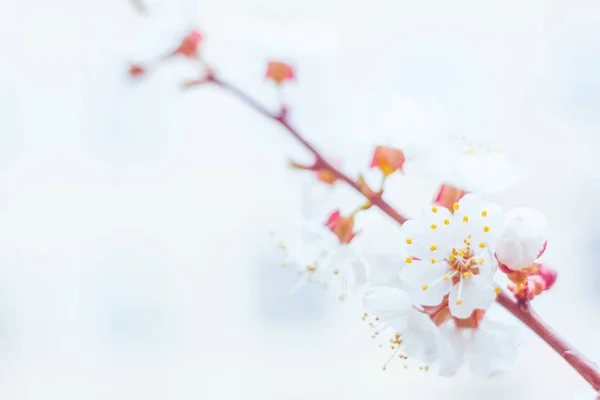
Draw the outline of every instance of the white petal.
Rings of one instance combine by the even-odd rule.
[[[429,363],[434,361],[438,356],[438,337],[439,333],[436,326],[426,314],[413,309],[409,314],[408,321],[406,340],[402,348],[405,355],[423,362]]]
[[[376,314],[394,312],[407,314],[412,308],[412,303],[410,298],[407,293],[397,288],[391,287],[381,286],[379,287],[371,288],[364,294],[363,304],[366,308]]]
[[[518,345],[512,341],[507,332],[489,331],[482,325],[477,331],[473,341],[467,353],[467,360],[473,372],[483,376],[493,376],[507,371],[513,366],[516,359]]]
[[[427,262],[413,261],[413,263],[407,265],[401,274],[401,278],[413,286],[413,290],[409,291],[416,297],[414,301],[421,305],[436,305],[440,304],[444,296],[450,290],[452,283],[450,279],[443,279],[445,275],[449,274],[448,265],[444,262],[433,264]]]
[[[409,220],[404,223],[401,228],[402,246],[409,257],[423,258],[428,256],[429,250],[429,240],[427,236],[427,230],[422,222],[423,221]]]
[[[470,279],[461,278],[461,283],[456,284],[450,291],[449,302],[450,311],[454,317],[463,319],[469,317],[475,309],[487,309],[493,302],[496,295],[489,281],[479,276],[473,275]],[[460,304],[457,303],[460,298]],[[459,290],[461,292],[459,297]]]
[[[459,209],[455,211],[452,222],[455,226],[458,239],[463,239],[470,236],[470,240],[473,246],[479,246],[481,242],[487,247],[492,247],[500,233],[501,229],[502,211],[498,205],[485,201],[475,194],[466,194],[459,202]]]
[[[544,216],[536,210],[529,208],[520,207],[514,209],[507,213],[496,248],[496,254],[501,262],[511,269],[516,270],[522,269],[527,267],[534,263],[539,253],[547,239],[548,224]]]
[[[383,287],[371,288],[364,296],[363,301],[365,308],[380,319],[380,321],[384,328],[388,326],[393,328],[397,332],[401,333],[406,332],[409,312],[412,310],[412,302],[408,295],[400,289],[391,287]]]
[[[313,276],[313,280],[323,283],[328,284],[332,290],[340,296],[344,297],[349,294],[355,292],[357,288],[365,283],[367,274],[366,265],[357,256],[351,247],[347,245],[340,245],[338,249],[331,254],[326,265],[318,264],[317,271]]]

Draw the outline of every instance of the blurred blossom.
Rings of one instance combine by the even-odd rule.
[[[278,323],[294,321],[323,321],[326,308],[326,291],[313,288],[303,291],[302,296],[297,296],[286,300],[287,292],[298,282],[298,277],[287,270],[281,268],[281,256],[272,256],[266,257],[264,262],[256,263],[256,278],[257,286],[256,290],[258,302],[258,314],[268,323]]]

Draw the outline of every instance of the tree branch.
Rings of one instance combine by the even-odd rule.
[[[563,339],[546,323],[536,314],[528,303],[520,303],[513,297],[503,292],[498,295],[496,301],[508,311],[525,324],[550,346],[576,370],[596,391],[600,391],[600,371],[597,365],[588,359]]]
[[[188,83],[187,87],[208,83],[212,83],[227,91],[262,115],[278,123],[309,151],[316,157],[314,166],[318,169],[329,171],[338,179],[343,181],[365,196],[370,202],[396,221],[401,224],[408,220],[383,200],[380,193],[368,193],[355,181],[331,165],[295,128],[291,126],[286,118],[286,112],[285,108],[278,114],[274,114],[256,100],[238,88],[216,77],[210,69],[205,78],[197,81]],[[531,308],[528,303],[520,303],[513,297],[505,293],[500,293],[497,297],[496,301],[533,331],[550,346],[584,378],[596,391],[600,391],[600,371],[597,365],[589,360],[555,333],[553,329],[540,318]]]
[[[382,197],[380,193],[368,193],[354,180],[336,168],[323,157],[316,148],[307,141],[295,128],[291,126],[287,119],[285,109],[278,114],[274,114],[256,100],[236,87],[219,79],[211,71],[204,80],[196,81],[199,83],[208,82],[212,83],[233,94],[240,100],[264,116],[277,122],[283,127],[309,151],[314,155],[315,159],[314,169],[329,171],[338,179],[343,181],[365,196],[371,204],[379,208],[385,213],[399,223],[403,224],[407,219],[390,206]]]

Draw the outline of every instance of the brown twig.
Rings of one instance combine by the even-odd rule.
[[[208,83],[212,83],[229,92],[247,105],[266,117],[280,124],[315,157],[314,169],[323,169],[331,172],[340,180],[344,181],[365,196],[370,202],[396,221],[401,224],[407,220],[382,199],[381,193],[374,193],[364,190],[359,183],[341,172],[333,166],[287,121],[285,108],[278,114],[274,114],[256,100],[238,88],[217,78],[210,68],[206,77],[200,80],[188,83],[186,87]],[[550,346],[578,372],[596,391],[600,391],[600,371],[597,365],[590,361],[565,341],[533,311],[528,303],[520,303],[514,297],[501,292],[497,297],[496,301],[533,331]]]
[[[597,365],[588,359],[563,339],[546,323],[534,312],[529,303],[520,303],[513,297],[503,292],[498,295],[496,301],[508,311],[525,324],[550,346],[576,370],[596,391],[600,391],[600,371]]]
[[[256,100],[245,93],[236,87],[219,79],[210,71],[206,78],[202,80],[196,81],[198,84],[208,82],[212,83],[233,94],[240,100],[264,116],[277,122],[283,127],[309,151],[314,155],[315,159],[313,169],[318,170],[325,170],[330,172],[338,179],[346,183],[365,196],[370,202],[399,223],[403,224],[407,219],[400,214],[395,210],[382,198],[381,193],[369,193],[357,182],[336,168],[323,157],[315,147],[311,144],[288,122],[285,107],[279,114],[274,114]],[[192,86],[191,82],[187,86]]]

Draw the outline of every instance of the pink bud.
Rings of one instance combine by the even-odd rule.
[[[333,185],[337,180],[336,175],[331,171],[327,169],[318,169],[316,172],[316,176],[319,181],[329,185]],[[341,160],[336,158],[336,159],[329,160],[329,163],[337,169],[341,168]]]
[[[133,78],[139,78],[145,74],[146,72],[145,68],[138,64],[132,64],[129,69],[129,75]]]
[[[370,167],[380,169],[386,176],[391,174],[398,170],[402,172],[402,168],[405,161],[405,157],[401,150],[385,146],[377,146],[374,152]]]
[[[450,185],[444,184],[440,188],[440,189],[434,201],[435,204],[449,209],[452,211],[454,204],[458,202],[467,192]]]
[[[278,61],[270,61],[268,64],[266,74],[266,78],[275,81],[275,83],[279,85],[285,81],[295,79],[295,74],[294,70],[292,66],[284,62]]]
[[[346,244],[350,243],[357,233],[353,232],[354,224],[354,216],[345,217],[341,217],[340,211],[336,209],[329,217],[325,224],[326,227],[336,235],[341,243]]]
[[[537,263],[533,266],[536,267],[534,272],[531,276],[535,278],[542,283],[543,290],[550,290],[555,283],[557,279],[557,272],[546,265]]]
[[[202,39],[201,33],[195,30],[184,37],[178,48],[173,52],[173,55],[181,55],[188,58],[198,58],[198,45]]]

